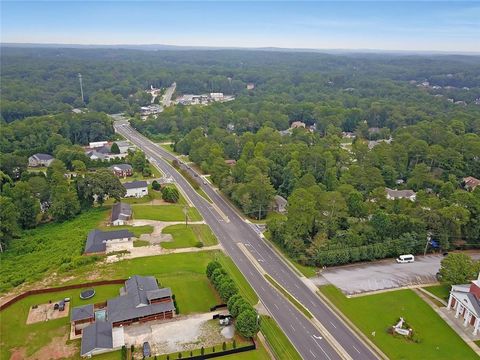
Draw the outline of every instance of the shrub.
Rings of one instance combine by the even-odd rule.
[[[199,241],[195,244],[195,247],[199,248],[203,248],[204,245],[203,242]]]
[[[211,279],[210,279],[215,287],[217,290],[220,284],[227,275],[225,270],[222,268],[217,268],[212,274]]]
[[[235,326],[238,332],[243,336],[247,338],[253,337],[257,333],[259,329],[257,318],[257,313],[253,310],[247,309],[239,314],[235,322]]]
[[[203,346],[202,346],[200,350],[201,355],[203,356],[205,354],[205,350]]]
[[[152,189],[156,191],[162,190],[161,189],[161,185],[155,180],[153,180],[152,185]]]
[[[181,359],[182,358],[182,354],[180,351],[178,354],[178,359]]]
[[[226,347],[226,342],[223,342],[222,346],[222,350],[225,351],[226,351],[227,345]]]
[[[236,340],[234,339],[232,343],[233,350],[234,349],[236,349],[237,345],[236,344]]]
[[[232,316],[236,318],[240,313],[241,308],[243,310],[249,309],[247,308],[252,306],[242,297],[240,297],[232,306],[230,312]]]
[[[209,279],[211,279],[213,272],[217,269],[221,269],[222,267],[222,265],[217,261],[212,261],[208,263],[206,271],[206,274]]]
[[[237,300],[242,299],[242,296],[239,294],[235,294],[229,299],[227,303],[227,307],[229,312],[232,313],[232,309],[236,301],[239,301]]]
[[[222,299],[226,302],[233,296],[238,293],[238,290],[233,280],[229,278],[224,277],[222,282],[218,285],[218,290]]]

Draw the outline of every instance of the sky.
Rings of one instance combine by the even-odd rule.
[[[271,47],[325,49],[359,49],[462,52],[480,52],[480,1],[382,1],[376,2],[358,1],[295,1],[195,1],[191,2],[175,1],[23,1],[1,1],[1,18],[0,39],[2,43],[119,44],[152,44],[229,47]]]

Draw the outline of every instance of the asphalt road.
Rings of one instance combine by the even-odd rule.
[[[299,278],[279,257],[276,253],[242,218],[209,184],[204,184],[199,176],[199,184],[227,218],[223,217],[216,209],[195,191],[189,184],[165,159],[174,160],[174,156],[141,135],[129,126],[127,122],[117,116],[115,128],[121,134],[145,152],[167,176],[171,176],[186,194],[210,226],[222,245],[254,289],[265,306],[304,359],[316,360],[321,359],[333,360],[342,358],[334,347],[326,341],[325,336],[289,302],[282,297],[269,284],[240,249],[236,243],[243,243],[265,271],[299,300],[314,316],[352,359],[376,359],[375,354],[346,326],[336,316],[319,297],[312,292]]]
[[[415,262],[411,263],[399,264],[393,259],[388,259],[370,263],[366,263],[332,268],[325,270],[319,278],[312,278],[313,282],[322,282],[322,277],[340,289],[346,294],[349,295],[394,288],[432,283],[436,282],[436,274],[440,268],[440,263],[443,258],[443,255],[430,255],[426,256],[415,256]],[[468,252],[475,259],[480,258],[480,253]]]

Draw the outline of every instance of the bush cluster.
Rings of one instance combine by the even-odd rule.
[[[219,293],[223,300],[227,302],[227,306],[230,313],[236,320],[235,325],[238,332],[243,336],[249,338],[254,336],[259,331],[258,318],[257,313],[250,303],[247,302],[238,292],[238,290],[233,281],[226,272],[218,261],[212,261],[207,265],[206,274]]]

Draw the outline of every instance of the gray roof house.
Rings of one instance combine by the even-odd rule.
[[[111,224],[115,226],[122,225],[128,220],[132,217],[132,210],[130,204],[119,202],[113,205],[112,209],[111,220]]]
[[[126,230],[103,231],[96,229],[91,231],[88,235],[85,247],[84,254],[98,253],[105,252],[106,248],[107,242],[112,241],[129,241],[134,235],[130,231]]]
[[[286,208],[288,204],[288,202],[286,199],[279,195],[275,195],[273,201],[273,210],[280,213],[285,213],[287,209]]]
[[[82,329],[81,357],[90,357],[93,355],[121,348],[125,344],[124,333],[124,327],[136,322],[143,323],[148,321],[168,319],[174,317],[175,309],[170,288],[159,288],[157,281],[153,276],[140,276],[136,275],[126,280],[125,285],[120,291],[120,296],[108,300],[105,310],[106,315],[104,320],[97,319],[92,323]],[[93,312],[93,304],[90,309],[85,306],[77,307],[72,309],[72,322],[74,317],[79,319],[89,314],[91,308]]]
[[[148,194],[148,185],[146,181],[135,181],[131,182],[127,182],[122,185],[125,187],[126,191],[125,197],[134,197],[139,198],[144,196]]]
[[[48,167],[54,159],[55,158],[51,155],[42,153],[38,153],[34,154],[28,158],[28,165],[32,167],[42,166],[46,166]]]
[[[74,322],[90,319],[94,318],[94,308],[93,304],[86,304],[88,305],[79,306],[72,309],[71,317],[71,321]]]
[[[81,356],[89,357],[96,354],[113,350],[114,347],[113,344],[112,324],[109,322],[97,321],[83,329],[82,333],[81,352]]]
[[[388,188],[386,188],[386,195],[387,199],[391,200],[400,199],[408,199],[412,201],[416,201],[416,193],[412,190],[395,190]]]

